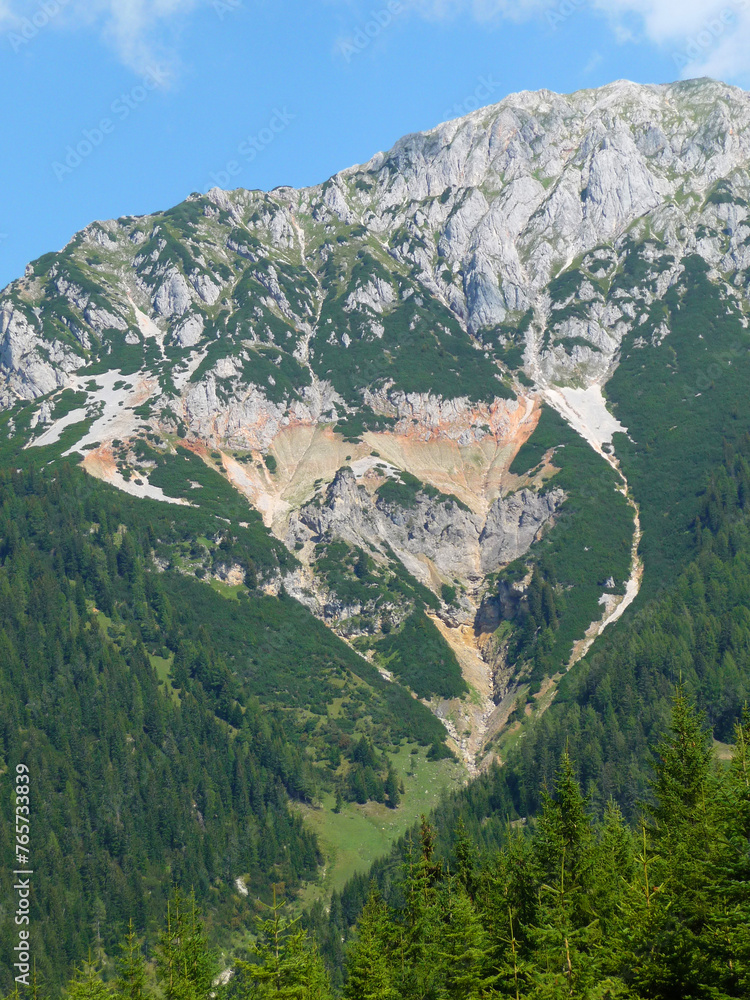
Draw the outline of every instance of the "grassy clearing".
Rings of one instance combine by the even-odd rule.
[[[154,654],[149,653],[148,656],[160,682],[160,686],[162,686],[176,704],[180,704],[180,696],[178,691],[174,686],[172,682],[171,671],[174,658],[173,653],[167,658]]]
[[[209,584],[215,591],[225,598],[236,601],[239,600],[239,591],[246,592],[246,588],[240,584],[235,585],[229,584],[217,579],[212,579]]]
[[[374,860],[388,851],[392,843],[401,836],[418,820],[422,813],[428,814],[437,804],[444,792],[457,788],[463,783],[466,774],[461,766],[449,760],[428,762],[424,748],[418,748],[418,753],[412,753],[413,744],[404,744],[391,758],[395,769],[404,783],[405,790],[399,809],[393,810],[372,801],[363,806],[352,803],[345,803],[338,814],[334,813],[334,795],[324,795],[320,808],[300,807],[307,827],[317,835],[325,860],[322,879],[305,885],[299,895],[297,902],[304,909],[323,896],[328,897],[335,891],[340,891],[354,874],[367,870]]]

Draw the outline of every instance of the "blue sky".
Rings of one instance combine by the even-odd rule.
[[[402,134],[426,128],[522,89],[576,90],[624,77],[642,82],[663,82],[704,73],[746,85],[750,46],[750,0],[609,0],[268,0],[0,0],[0,92],[5,95],[0,212],[0,288],[22,272],[27,261],[64,245],[73,233],[93,219],[144,213],[172,206],[190,193],[214,186],[263,188],[314,183],[393,144]]]

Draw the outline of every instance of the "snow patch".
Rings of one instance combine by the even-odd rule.
[[[602,453],[604,444],[611,445],[614,433],[627,433],[627,429],[608,411],[601,386],[594,384],[585,389],[565,387],[545,388],[541,390],[544,399],[559,412],[574,429],[598,452]]]
[[[371,470],[379,466],[378,472],[393,478],[398,478],[399,474],[399,470],[389,462],[380,457],[370,455],[349,463],[350,466],[356,478],[362,478]]]
[[[101,412],[86,434],[63,455],[67,456],[88,446],[118,438],[128,440],[144,421],[134,413],[134,408],[144,403],[153,393],[156,387],[155,379],[149,380],[140,375],[132,376],[124,376],[118,369],[96,376],[98,387],[96,394],[96,403],[101,406]]]
[[[140,331],[144,338],[149,339],[154,339],[158,342],[163,354],[163,344],[166,333],[158,328],[156,323],[136,306],[129,292],[128,293],[128,299],[136,317]]]
[[[26,445],[27,448],[34,447],[43,447],[58,441],[64,429],[87,418],[87,413],[86,409],[80,408],[71,411],[52,423],[44,432]]]

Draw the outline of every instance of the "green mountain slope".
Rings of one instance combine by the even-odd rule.
[[[21,458],[27,469],[3,472],[0,483],[1,731],[4,770],[26,763],[32,775],[35,953],[40,971],[53,986],[96,939],[107,950],[131,917],[140,928],[151,929],[173,884],[196,890],[217,927],[248,913],[246,898],[234,885],[241,878],[248,891],[265,893],[273,880],[293,886],[316,875],[321,853],[289,801],[311,802],[357,767],[351,755],[358,739],[371,738],[386,752],[408,739],[444,754],[444,730],[431,714],[339,641],[295,601],[262,595],[241,585],[228,598],[184,571],[196,539],[203,538],[197,556],[201,564],[232,557],[245,567],[262,567],[274,558],[274,542],[259,543],[249,531],[193,509],[177,520],[174,507],[130,498],[96,482],[65,461],[47,469]],[[2,842],[4,857],[12,852],[11,799],[5,797]],[[10,911],[0,925],[3,955],[11,956],[15,930]],[[9,982],[10,963],[1,967]]]
[[[492,843],[505,821],[539,809],[539,778],[550,780],[564,742],[570,741],[594,804],[613,794],[629,816],[644,787],[646,747],[663,724],[670,692],[681,671],[721,740],[731,731],[747,689],[744,605],[750,230],[750,104],[744,91],[701,79],[655,88],[621,82],[572,95],[522,94],[397,143],[393,149],[307,190],[209,191],[162,213],[92,223],[60,251],[44,255],[0,294],[0,583],[3,588],[4,769],[26,752],[35,759],[48,820],[37,906],[46,919],[40,958],[52,980],[106,931],[105,951],[131,914],[147,932],[173,883],[198,892],[212,928],[239,923],[276,880],[312,899],[373,856],[335,866],[343,833],[401,809],[366,849],[407,825],[427,784],[455,781],[448,758],[476,781],[445,808],[450,828],[461,811],[475,835]],[[61,874],[60,857],[70,857],[76,874]]]

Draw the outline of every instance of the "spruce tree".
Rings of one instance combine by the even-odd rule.
[[[116,987],[118,995],[126,1000],[144,1000],[146,993],[146,983],[147,979],[146,964],[140,941],[137,936],[131,918],[129,922],[128,931],[121,944],[121,953],[118,964],[118,975],[116,981]]]
[[[750,883],[750,854],[748,847],[750,840],[750,713],[746,706],[741,721],[735,724],[735,739],[731,763],[722,786],[722,806],[727,838],[732,847],[731,864],[715,871],[714,878],[726,884],[721,911],[714,917],[715,936],[724,944],[723,981],[725,988],[738,996],[750,996],[750,894],[746,888]]]
[[[579,993],[594,982],[596,977],[592,955],[597,942],[598,930],[592,899],[594,858],[594,841],[592,827],[575,774],[572,760],[567,749],[562,756],[556,779],[555,796],[544,793],[543,806],[534,841],[534,849],[541,879],[538,923],[534,931],[538,965],[535,997],[554,996],[556,991],[567,989],[571,996]]]
[[[267,919],[258,918],[257,938],[252,947],[255,963],[237,962],[239,996],[262,1000],[330,1000],[331,994],[327,973],[316,950],[309,942],[306,931],[299,926],[300,918],[288,919],[282,912],[286,901],[278,900],[274,886],[272,904],[268,907],[270,914]]]
[[[218,972],[216,957],[209,946],[193,891],[187,899],[176,889],[168,903],[166,925],[161,935],[160,946],[157,957],[157,979],[161,987],[165,1000],[207,1000]]]
[[[519,1000],[524,995],[531,968],[528,958],[532,951],[531,940],[539,909],[538,891],[539,877],[531,840],[520,833],[515,833],[508,827],[506,848],[494,858],[478,879],[477,893],[484,924],[490,937],[492,952],[492,965],[497,974],[497,988],[501,994]]]
[[[476,889],[478,861],[476,847],[468,835],[463,819],[459,815],[456,831],[453,852],[454,862],[451,868],[471,898],[473,899]]]
[[[629,961],[633,985],[649,996],[669,998],[708,995],[711,987],[718,984],[717,962],[721,964],[712,924],[721,907],[721,887],[716,877],[728,860],[728,844],[721,820],[720,800],[710,737],[701,719],[680,688],[675,696],[670,730],[658,745],[652,785],[654,802],[648,809],[650,821],[644,829],[643,852],[639,861],[643,873],[639,880],[640,904],[635,914],[637,935]]]
[[[626,825],[619,807],[611,800],[606,805],[603,821],[599,827],[597,841],[593,851],[592,880],[592,902],[600,924],[602,935],[606,941],[610,929],[616,925],[620,918],[622,900],[635,871],[635,847],[632,834]]]
[[[388,808],[395,809],[400,805],[400,796],[398,779],[392,765],[389,764],[384,790],[387,800]]]
[[[89,957],[76,972],[73,979],[69,982],[66,990],[69,1000],[112,1000],[113,994],[111,989],[101,980],[101,970],[98,964]]]
[[[403,890],[405,899],[404,926],[401,932],[396,964],[400,969],[400,990],[404,998],[420,998],[429,996],[436,987],[439,979],[438,941],[441,917],[439,905],[438,886],[444,875],[442,864],[434,859],[434,831],[423,815],[420,831],[420,849],[416,859],[410,844],[410,855],[405,867],[405,876]]]
[[[344,992],[345,1000],[397,1000],[398,994],[395,988],[395,974],[392,950],[392,934],[389,924],[389,913],[373,883],[368,898],[357,925],[357,935],[347,951],[346,960],[347,977]]]
[[[487,995],[497,978],[491,969],[490,945],[487,933],[464,887],[453,878],[443,886],[441,911],[442,925],[437,936],[437,954],[440,970],[441,995],[449,1000],[479,1000]]]

